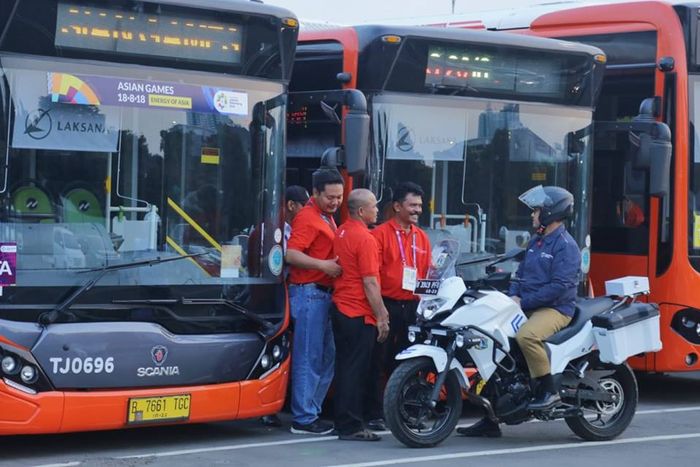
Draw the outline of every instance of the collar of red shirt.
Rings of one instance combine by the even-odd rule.
[[[415,226],[412,224],[409,225],[409,229],[408,232],[394,219],[396,218],[393,218],[388,221],[389,223],[393,228],[393,229],[405,234],[410,234],[415,232]]]
[[[347,227],[362,228],[367,229],[368,231],[368,226],[362,221],[351,217],[347,219],[343,225]]]

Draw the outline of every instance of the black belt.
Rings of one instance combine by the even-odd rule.
[[[326,293],[331,294],[332,294],[333,290],[333,288],[329,286],[322,285],[317,283],[307,283],[303,284],[291,284],[291,285],[304,287],[305,286],[312,286]]]

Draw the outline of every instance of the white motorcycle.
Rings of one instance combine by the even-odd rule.
[[[638,302],[636,298],[649,293],[647,277],[628,277],[606,283],[606,296],[578,301],[574,318],[569,325],[545,341],[553,373],[562,401],[544,410],[530,411],[527,407],[534,393],[526,362],[515,341],[515,334],[528,319],[516,303],[498,289],[506,288],[511,273],[494,273],[477,283],[467,284],[454,272],[459,246],[454,240],[443,240],[434,250],[432,267],[426,280],[420,280],[416,292],[421,298],[418,308],[417,325],[409,328],[410,347],[396,356],[401,362],[391,376],[385,389],[384,412],[387,424],[395,437],[409,447],[432,447],[446,439],[453,431],[461,415],[463,398],[483,408],[490,419],[496,422],[514,425],[535,418],[542,420],[564,419],[571,430],[585,440],[609,440],[621,434],[630,423],[636,410],[638,395],[636,377],[624,360],[633,355],[660,350],[659,312],[656,305]],[[492,262],[490,266],[508,260],[517,260],[524,250],[514,250]]]

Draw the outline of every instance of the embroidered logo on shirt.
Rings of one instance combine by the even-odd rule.
[[[547,254],[549,253],[541,252],[540,257],[542,258],[549,259],[553,259],[553,255]]]

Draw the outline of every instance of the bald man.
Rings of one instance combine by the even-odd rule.
[[[332,319],[336,351],[335,396],[335,426],[340,440],[375,441],[381,439],[378,435],[366,429],[363,422],[363,399],[365,395],[365,381],[370,375],[370,369],[375,342],[383,342],[389,333],[389,316],[382,299],[379,278],[379,250],[375,239],[367,227],[376,222],[378,211],[376,198],[370,190],[356,189],[349,194],[348,201],[349,219],[337,230],[334,242],[334,253],[343,272],[334,282]]]

